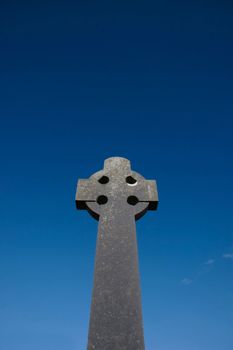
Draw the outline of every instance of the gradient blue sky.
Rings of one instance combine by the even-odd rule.
[[[233,256],[232,190],[233,167],[232,160],[233,138],[233,6],[231,1],[114,1],[46,1],[6,1],[0,4],[0,121],[1,180],[0,185],[0,350],[81,350],[86,348],[93,273],[97,223],[85,212],[76,212],[74,201],[77,179],[89,177],[92,173],[102,168],[104,159],[110,156],[122,156],[131,159],[133,169],[146,177],[157,180],[160,198],[159,210],[148,214],[137,223],[146,350],[233,350]]]

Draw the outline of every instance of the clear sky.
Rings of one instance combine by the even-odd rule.
[[[74,200],[77,178],[86,178],[102,168],[104,159],[111,156],[122,156],[131,160],[133,169],[148,178],[157,180],[160,202],[158,212],[150,212],[137,223],[146,350],[233,350],[233,256],[232,189],[233,167],[232,159],[233,139],[233,6],[231,1],[87,1],[3,1],[0,5],[0,152],[1,156],[0,209],[0,350],[82,350],[86,348],[94,263],[97,223],[86,212],[76,211]]]

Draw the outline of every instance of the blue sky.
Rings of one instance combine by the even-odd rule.
[[[137,223],[146,350],[233,350],[233,255],[232,190],[233,108],[233,7],[230,1],[170,1],[152,2],[106,1],[48,2],[1,1],[0,16],[0,122],[1,181],[0,186],[0,350],[81,350],[86,348],[97,228],[97,223],[85,212],[76,211],[74,201],[77,179],[88,177],[103,166],[104,159],[111,156],[122,156],[131,160],[133,169],[148,178],[157,180],[160,202],[158,212],[150,212]]]

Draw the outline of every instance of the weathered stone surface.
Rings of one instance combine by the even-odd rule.
[[[76,196],[76,205],[78,209],[86,209],[99,221],[95,265],[95,271],[88,342],[88,350],[144,350],[144,345],[139,275],[135,219],[139,219],[148,210],[156,210],[158,202],[157,190],[155,181],[145,179],[137,173],[131,170],[130,163],[126,158],[114,157],[105,160],[104,169],[94,174],[87,180],[79,180]]]

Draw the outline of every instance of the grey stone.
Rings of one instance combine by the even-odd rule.
[[[79,180],[76,195],[76,203],[77,209],[87,209],[91,215],[99,221],[96,253],[94,282],[88,340],[88,350],[145,350],[144,342],[142,318],[140,284],[135,221],[144,215],[147,210],[157,210],[158,200],[156,182],[152,180],[146,180],[136,172],[132,171],[129,160],[118,157],[113,157],[105,160],[103,171],[99,171],[86,180]]]

